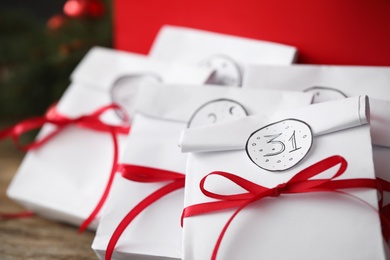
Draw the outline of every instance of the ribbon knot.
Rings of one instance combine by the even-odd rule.
[[[68,125],[74,125],[96,131],[110,133],[116,136],[118,134],[128,134],[130,129],[127,117],[126,117],[122,125],[113,125],[107,124],[100,120],[100,116],[109,110],[119,110],[125,113],[119,105],[111,104],[100,108],[90,114],[84,115],[74,118],[70,118],[59,113],[58,112],[55,105],[50,107],[44,116],[33,117],[22,121],[13,126],[0,131],[0,140],[7,138],[12,138],[16,146],[23,151],[27,151],[41,147],[44,144],[65,129]],[[41,128],[47,123],[56,126],[56,129],[52,131],[42,138],[38,140],[35,140],[29,144],[25,145],[20,144],[19,140],[20,136],[33,130]]]
[[[283,192],[284,191],[287,184],[288,183],[282,183],[271,189],[272,191],[272,195],[271,193],[270,197],[279,197]]]

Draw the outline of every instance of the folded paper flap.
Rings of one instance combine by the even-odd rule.
[[[80,83],[72,82],[65,92],[60,100],[56,106],[56,109],[60,114],[70,118],[74,118],[82,116],[89,115],[93,113],[97,110],[111,103],[110,96],[106,93],[102,91],[96,91],[90,88],[86,88]],[[114,109],[110,109],[99,117],[103,122],[114,125],[123,124],[123,120],[115,113]]]
[[[282,44],[252,39],[199,30],[189,28],[166,25],[160,30],[150,51],[150,55],[156,57],[163,59],[172,59],[172,56],[177,58],[178,60],[190,62],[201,59],[214,54],[225,54],[230,56],[240,62],[272,64],[280,63],[289,64],[293,62],[297,49],[294,47]],[[174,48],[167,48],[167,46],[177,46]]]
[[[139,92],[135,106],[138,113],[168,120],[173,120],[188,123],[191,118],[198,109],[206,103],[226,99],[231,100],[241,105],[248,114],[272,113],[277,110],[287,109],[302,106],[310,103],[312,98],[312,94],[306,93],[287,91],[256,89],[246,89],[231,87],[224,87],[208,85],[203,86],[187,85],[168,85],[156,83],[150,83],[142,87]]]
[[[200,68],[192,66],[173,63],[168,63],[161,61],[149,59],[147,56],[99,47],[94,47],[85,57],[75,69],[71,76],[71,81],[82,83],[95,88],[105,91],[109,91],[114,84],[120,79],[124,77],[151,75],[158,78],[163,82],[180,83],[184,82],[193,83],[203,83],[209,76],[212,70],[205,68]]]
[[[247,67],[243,85],[246,86],[279,89],[283,89],[307,91],[311,88],[319,86],[329,88],[329,92],[321,92],[321,94],[337,97],[337,93],[332,93],[332,90],[338,90],[348,97],[360,95],[367,95],[371,98],[376,98],[390,100],[390,67],[368,66],[351,66],[307,65],[277,66],[273,65],[267,66],[252,65]]]
[[[146,60],[145,56],[117,51],[106,48],[98,47],[94,47],[89,51],[76,68],[71,75],[71,80],[87,84],[91,86],[100,88],[105,90],[114,84],[114,83],[119,77],[127,75],[130,73],[134,73],[141,70],[136,68],[137,63],[142,63]]]
[[[321,135],[354,127],[361,125],[367,124],[368,100],[366,96],[359,96],[328,102],[320,103],[300,108],[278,112],[272,115],[256,115],[218,124],[191,129],[187,129],[182,133],[180,146],[183,152],[204,152],[230,150],[245,149],[246,142],[252,133],[261,128],[272,123],[287,119],[296,119],[304,122],[310,126],[314,136]]]

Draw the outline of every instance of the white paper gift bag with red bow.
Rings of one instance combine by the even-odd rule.
[[[354,97],[346,99],[317,104],[268,116],[252,116],[224,123],[185,130],[181,143],[182,151],[189,152],[186,171],[185,208],[183,214],[183,259],[272,259],[321,260],[336,259],[345,260],[386,259],[378,210],[378,200],[372,155],[370,131],[367,121],[368,105],[365,97]]]
[[[303,103],[310,104],[313,96],[307,93],[233,88],[224,88],[213,86],[196,87],[192,86],[149,84],[141,88],[136,104],[136,113],[123,155],[118,166],[118,173],[115,178],[111,192],[102,215],[92,247],[100,258],[108,258],[117,259],[145,257],[149,259],[181,258],[181,235],[180,218],[183,207],[183,195],[186,155],[182,154],[178,145],[181,131],[188,127],[193,128],[243,117],[249,114],[267,113],[272,115],[275,111],[294,108]]]
[[[108,183],[122,145],[128,132],[128,124],[123,125],[124,113],[116,109],[105,107],[113,103],[118,103],[127,109],[131,117],[132,107],[138,87],[144,83],[156,80],[165,82],[201,84],[206,80],[210,73],[207,69],[188,66],[170,64],[160,61],[154,61],[144,56],[100,48],[93,48],[77,67],[71,76],[71,84],[55,108],[55,116],[48,115],[44,126],[39,135],[39,139],[44,138],[61,127],[61,132],[39,147],[28,152],[7,191],[8,196],[38,214],[51,219],[79,225],[96,209],[98,202],[105,199],[103,193],[109,189]],[[96,229],[96,221],[91,227]],[[118,126],[118,130],[111,126]]]
[[[247,64],[272,64],[287,65],[293,63],[297,54],[297,50],[295,47],[277,43],[246,38],[218,33],[183,27],[165,25],[160,30],[151,48],[149,55],[154,58],[169,61],[174,61],[197,65],[210,68],[215,71],[208,81],[209,84],[228,85],[241,86]]]

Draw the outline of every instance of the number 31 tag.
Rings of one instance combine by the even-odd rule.
[[[310,126],[304,122],[296,119],[286,119],[281,121],[262,127],[250,135],[246,144],[246,151],[250,159],[261,168],[270,171],[284,171],[296,165],[304,158],[311,148],[313,139],[312,132]]]

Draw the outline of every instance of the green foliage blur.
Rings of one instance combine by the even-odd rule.
[[[104,0],[105,12],[103,16],[94,18],[88,17],[73,18],[67,17],[63,14],[59,14],[60,26],[54,28],[27,11],[14,9],[8,10],[4,8],[0,8],[0,121],[13,121],[36,115],[42,115],[50,105],[59,99],[70,82],[69,76],[76,66],[91,47],[96,46],[112,47],[112,9],[110,0]]]

